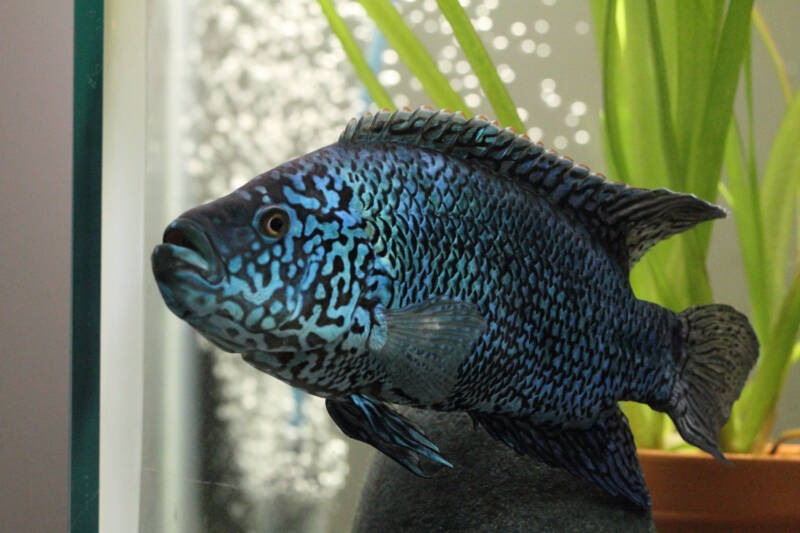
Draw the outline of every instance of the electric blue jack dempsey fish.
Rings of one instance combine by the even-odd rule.
[[[607,181],[580,165],[483,118],[424,108],[379,113],[351,121],[337,142],[270,170],[224,197],[187,211],[169,225],[151,257],[155,277],[167,306],[222,350],[241,354],[250,366],[325,399],[330,416],[346,435],[374,446],[417,475],[428,476],[450,464],[417,426],[390,407],[390,403],[443,411],[465,411],[494,437],[520,453],[567,470],[643,507],[651,505],[628,424],[617,403],[622,400],[641,402],[668,414],[685,440],[724,461],[716,439],[758,356],[758,342],[745,316],[725,305],[698,306],[677,313],[633,296],[628,271],[653,244],[705,221],[725,217],[725,211],[692,195],[634,188]]]

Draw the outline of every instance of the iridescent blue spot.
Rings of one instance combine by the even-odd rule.
[[[262,320],[260,324],[260,328],[263,330],[270,330],[275,328],[276,327],[276,323],[274,317],[270,316],[267,316]]]
[[[294,287],[291,285],[287,285],[285,291],[286,299],[285,304],[287,309],[291,311],[295,309],[301,301],[300,294],[297,294],[297,298],[295,301],[295,296],[296,292]]]
[[[310,214],[306,219],[304,225],[303,231],[303,235],[307,237],[311,235],[318,226],[318,218]]]
[[[328,208],[334,208],[339,206],[340,196],[333,189],[329,187],[330,178],[326,177],[322,178],[318,177],[314,177],[315,184],[318,190],[322,191]]]
[[[264,307],[254,307],[248,314],[245,320],[246,327],[250,328],[263,317],[264,313]]]
[[[282,241],[285,248],[284,252],[280,260],[284,263],[292,262],[294,259],[294,239],[290,238],[286,238]]]
[[[322,239],[319,235],[316,235],[312,238],[307,240],[303,245],[303,250],[306,254],[310,254],[314,248],[315,248],[321,243]]]
[[[299,287],[301,291],[306,291],[310,288],[311,284],[315,280],[318,270],[319,264],[315,262],[310,264],[308,270],[301,281]]]
[[[321,223],[320,226],[323,232],[323,237],[327,240],[335,239],[339,235],[340,231],[340,223],[334,219],[333,221]]]
[[[320,283],[321,284],[317,284],[314,297],[318,300],[321,300],[325,298],[326,292],[324,285]]]
[[[228,269],[230,273],[237,273],[240,269],[242,264],[242,260],[241,256],[237,255],[228,262]]]
[[[306,187],[304,177],[305,179],[305,174],[303,171],[294,173],[289,177],[292,185],[296,190],[301,191],[305,191]]]
[[[313,252],[309,254],[308,260],[311,262],[320,262],[325,254],[325,248],[322,246],[318,246]]]
[[[287,186],[283,186],[283,192],[287,201],[292,204],[302,206],[303,208],[315,210],[320,208],[320,202],[315,198],[299,194],[295,190]]]
[[[227,311],[231,315],[231,319],[238,322],[242,320],[244,314],[242,308],[237,303],[227,300],[220,305],[220,309]]]
[[[351,228],[357,226],[359,222],[359,219],[355,217],[352,213],[346,210],[337,210],[336,215],[342,223],[342,229]]]
[[[274,292],[284,284],[279,274],[279,264],[276,262],[272,262],[270,266],[270,280],[268,285],[259,291],[259,297],[264,301],[268,301],[273,296]]]
[[[246,264],[245,270],[255,287],[263,287],[263,276],[261,272],[256,270],[255,265],[251,262]],[[242,284],[246,284],[244,280]]]

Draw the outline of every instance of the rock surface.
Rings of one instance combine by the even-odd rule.
[[[404,414],[419,424],[448,460],[454,464],[454,469],[444,469],[431,479],[418,478],[379,452],[371,467],[361,497],[354,527],[354,533],[435,532],[518,532],[538,531],[579,532],[651,532],[655,530],[650,512],[641,510],[624,500],[610,496],[601,489],[560,469],[551,468],[527,457],[520,456],[500,442],[494,440],[481,428],[474,428],[468,416],[462,413],[442,413],[407,409]]]

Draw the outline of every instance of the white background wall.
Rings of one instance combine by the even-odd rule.
[[[68,530],[68,444],[70,356],[70,324],[71,176],[73,19],[73,0],[1,0],[0,5],[0,532],[51,532]]]

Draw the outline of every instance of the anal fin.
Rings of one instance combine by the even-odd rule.
[[[625,497],[642,508],[650,507],[650,497],[641,470],[632,435],[626,418],[618,407],[614,407],[587,429],[569,429],[535,425],[526,419],[476,413],[471,413],[472,417],[484,426],[490,435],[506,444],[519,453],[536,458],[551,466],[564,468],[572,474],[595,483],[611,494]]]
[[[326,407],[332,419],[347,436],[371,445],[388,456],[413,473],[422,477],[430,477],[443,466],[452,467],[450,463],[440,455],[438,447],[429,440],[416,425],[383,403],[361,395],[351,395],[346,397],[326,400]]]

